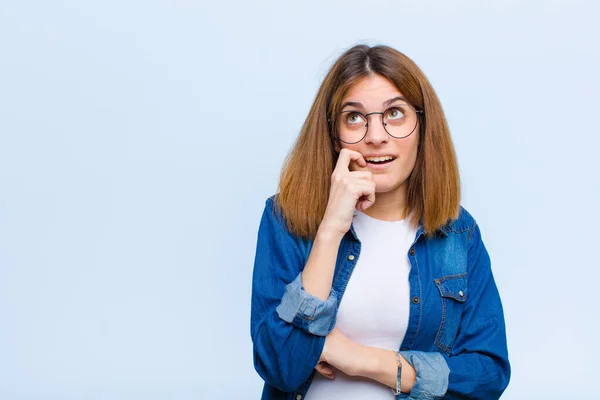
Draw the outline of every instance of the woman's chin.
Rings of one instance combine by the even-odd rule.
[[[405,182],[391,182],[388,180],[380,180],[375,177],[374,179],[376,186],[375,192],[378,193],[387,193],[392,192],[399,189]]]

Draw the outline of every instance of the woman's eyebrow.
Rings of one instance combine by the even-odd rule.
[[[384,102],[383,105],[385,107],[392,104],[393,103],[400,100],[405,101],[407,100],[403,97],[401,96],[397,96],[393,98]]]
[[[362,109],[364,108],[362,104],[358,102],[345,102],[341,107],[341,109],[345,109],[343,108],[350,106]]]
[[[341,110],[348,106],[352,106],[357,108],[364,109],[364,106],[359,102],[349,101],[342,104]],[[386,107],[391,104],[400,100],[405,101],[407,100],[403,97],[401,96],[397,96],[395,97],[384,102],[383,101],[383,106]]]

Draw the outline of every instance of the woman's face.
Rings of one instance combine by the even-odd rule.
[[[408,177],[412,171],[415,164],[419,139],[419,124],[408,137],[400,139],[394,138],[387,133],[382,124],[382,114],[373,114],[366,117],[368,121],[367,135],[359,142],[354,144],[340,143],[341,147],[350,149],[361,153],[367,162],[367,166],[363,168],[352,162],[349,167],[354,171],[371,171],[376,185],[376,193],[388,193],[398,191],[404,191]],[[352,86],[342,101],[342,111],[357,111],[365,115],[374,112],[383,112],[393,106],[407,104],[401,92],[387,79],[379,75],[372,75],[361,80]],[[396,111],[392,111],[388,116],[388,130],[396,129],[392,125],[397,123],[393,119],[403,116]],[[342,113],[338,118],[339,122],[344,118],[351,123],[361,120],[349,113]],[[382,163],[378,163],[374,160],[369,161],[371,157],[381,157],[390,155],[394,160]],[[403,98],[398,100],[392,100],[398,97]]]

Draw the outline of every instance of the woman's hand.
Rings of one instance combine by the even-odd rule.
[[[330,365],[323,361],[321,361],[316,365],[315,369],[317,372],[326,377],[329,379],[334,379],[335,375],[333,369]]]
[[[368,171],[350,171],[349,167],[352,160],[362,167],[366,167],[366,162],[360,153],[349,149],[343,148],[340,152],[336,165],[331,177],[331,185],[328,202],[321,226],[329,232],[336,234],[343,235],[349,230],[352,222],[354,209],[361,211],[365,210],[375,203],[375,184],[372,173]]]
[[[353,341],[348,338],[335,327],[326,337],[324,348],[318,363],[315,369],[323,375],[331,379],[334,379],[334,368],[341,371],[346,374],[352,376],[356,376],[361,374],[361,367],[364,366],[364,355],[363,346]]]

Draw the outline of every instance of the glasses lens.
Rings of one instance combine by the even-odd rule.
[[[407,104],[399,104],[387,109],[383,117],[384,126],[389,135],[395,138],[403,138],[409,136],[415,129],[417,125],[417,114],[414,108]]]
[[[357,112],[348,111],[340,113],[337,124],[337,133],[340,140],[346,143],[357,143],[365,136],[367,129],[367,121],[363,115]]]

